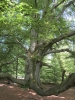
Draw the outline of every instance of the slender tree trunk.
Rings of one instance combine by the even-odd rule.
[[[73,39],[73,51],[75,51],[75,41]],[[75,71],[75,57],[74,59],[74,73]]]
[[[66,70],[63,70],[62,73],[62,82],[61,83],[65,82],[64,81],[65,74]]]
[[[2,66],[0,66],[0,74],[2,71]]]
[[[16,78],[17,80],[18,72],[18,59],[17,57],[16,64]]]
[[[61,60],[59,55],[56,55],[61,69],[62,74],[61,77],[61,84],[64,80],[65,72],[66,72],[63,67],[63,62]]]

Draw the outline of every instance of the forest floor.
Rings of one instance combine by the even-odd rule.
[[[7,80],[0,80],[0,100],[75,100],[75,87],[73,87],[62,93],[57,96],[51,95],[53,96],[40,96],[36,94],[33,90],[29,89],[24,89],[22,88],[18,85],[13,83],[7,84]]]

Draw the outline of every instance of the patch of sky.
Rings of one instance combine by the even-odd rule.
[[[28,51],[29,47],[29,46],[25,44],[23,45]]]
[[[19,0],[10,0],[13,2],[17,4],[18,2],[19,4]]]
[[[3,37],[0,37],[0,46],[2,46],[5,40]]]
[[[51,61],[52,57],[53,59],[52,54],[49,54],[44,57],[44,62],[45,60],[47,64],[48,62],[48,64],[52,62]]]
[[[2,44],[5,40],[6,39],[1,39],[0,41]]]
[[[75,12],[68,8],[69,9],[65,9],[67,10],[63,13],[63,17],[70,23],[70,27],[71,29],[75,29]]]
[[[30,44],[30,42],[28,40],[26,41],[25,42],[23,45],[28,51]]]
[[[39,11],[40,17],[41,20],[43,14],[43,10],[41,10]]]

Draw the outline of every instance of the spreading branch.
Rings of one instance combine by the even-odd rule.
[[[6,78],[14,83],[17,83],[21,85],[25,85],[25,83],[26,85],[25,80],[19,79],[14,78],[14,77],[7,73],[0,73],[0,79]]]
[[[72,52],[68,49],[63,49],[59,50],[55,50],[51,51],[51,50],[45,53],[46,55],[52,53],[58,53],[67,51],[68,52]]]
[[[55,9],[62,4],[65,0],[62,0],[62,1],[54,6],[53,5],[52,12],[54,8]]]
[[[62,10],[58,16],[57,15],[57,19],[59,19],[61,15],[62,15],[66,8],[67,8],[72,4],[75,2],[75,0],[73,0],[71,1],[65,5],[63,6]]]
[[[49,44],[48,42],[44,47],[43,45],[44,49],[42,50],[42,54],[45,55],[45,54],[48,50],[49,49],[53,50],[52,49],[53,44],[55,44],[60,41],[73,36],[75,35],[75,31],[72,31],[72,32],[65,34],[61,35],[58,37],[50,40]]]
[[[70,37],[75,35],[75,31],[71,32],[67,34],[61,35],[60,36],[56,38],[51,40],[48,44],[47,47],[51,46],[56,43],[62,40]]]

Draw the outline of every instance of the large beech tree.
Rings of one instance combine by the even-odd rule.
[[[23,56],[25,60],[25,69],[26,71],[25,76],[25,80],[21,81],[23,80],[16,79],[10,75],[6,73],[7,74],[0,74],[0,78],[4,78],[6,77],[12,81],[23,85],[28,84],[29,84],[29,87],[34,90],[40,95],[46,95],[44,96],[51,95],[57,95],[62,92],[75,85],[75,80],[74,82],[75,76],[75,74],[73,74],[69,75],[68,79],[61,84],[51,88],[44,90],[40,88],[41,83],[40,80],[40,70],[43,65],[45,65],[51,67],[53,67],[43,62],[44,57],[49,54],[56,53],[58,53],[66,51],[71,53],[71,54],[75,53],[70,50],[66,48],[64,49],[56,49],[55,47],[61,43],[62,46],[64,44],[60,41],[62,41],[65,43],[66,40],[75,35],[75,30],[70,29],[68,23],[66,19],[65,21],[65,15],[63,15],[63,13],[68,11],[68,8],[71,12],[74,10],[74,6],[75,0],[68,0],[70,1],[64,0],[20,0],[20,2],[15,2],[12,0],[2,0],[4,1],[0,1],[2,5],[0,5],[1,10],[0,15],[1,15],[0,20],[0,32],[1,30],[0,36],[6,39],[3,39],[5,40],[0,42],[8,46],[14,45],[16,44],[21,46],[24,50],[24,56]],[[11,52],[11,50],[9,49],[7,50]],[[8,38],[8,42],[7,40]],[[12,42],[11,40],[12,38]],[[13,50],[13,46],[12,47]]]

